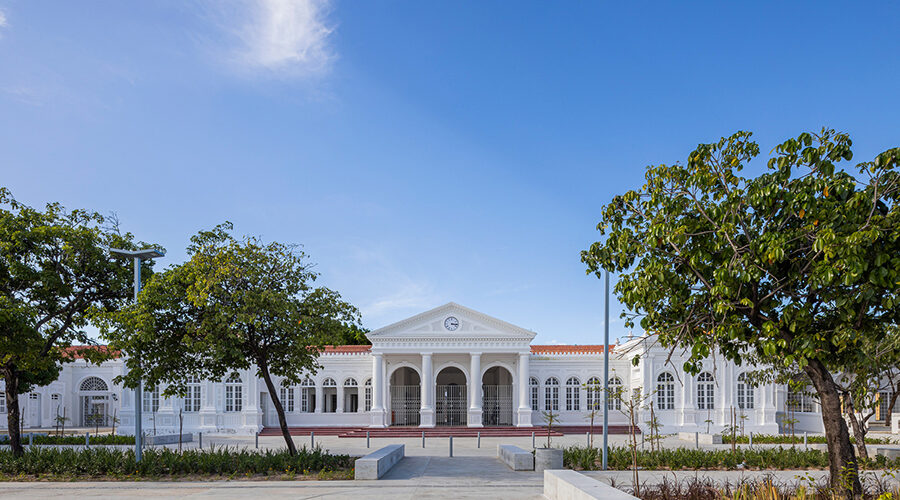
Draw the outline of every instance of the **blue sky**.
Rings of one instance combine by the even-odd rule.
[[[600,343],[603,337],[602,282],[585,274],[578,253],[593,241],[601,207],[614,195],[641,185],[645,165],[683,160],[696,145],[739,130],[754,131],[764,153],[785,138],[827,126],[851,133],[859,162],[900,143],[900,7],[897,3],[765,2],[696,3],[598,2],[379,2],[260,0],[160,2],[0,0],[0,182],[22,201],[36,206],[51,201],[118,214],[124,228],[169,250],[165,263],[181,262],[189,235],[225,220],[234,221],[237,232],[304,244],[326,283],[362,309],[365,327],[376,328],[452,300],[538,332],[537,343]],[[626,335],[614,303],[612,336]]]

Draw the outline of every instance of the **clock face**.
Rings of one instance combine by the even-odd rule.
[[[458,319],[452,316],[449,317],[444,320],[444,325],[446,329],[450,331],[454,331],[459,327],[459,323]]]

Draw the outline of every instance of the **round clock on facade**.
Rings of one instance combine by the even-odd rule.
[[[456,317],[450,316],[445,319],[444,324],[445,328],[450,331],[456,330],[459,326],[459,322]]]

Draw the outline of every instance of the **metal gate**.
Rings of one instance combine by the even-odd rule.
[[[420,422],[421,394],[419,385],[402,385],[400,386],[390,386],[391,406],[391,426],[418,426]]]
[[[487,426],[513,426],[513,385],[483,385],[482,418],[482,425]]]
[[[90,395],[86,396],[82,396],[82,426],[108,426],[108,421],[107,409],[108,403],[108,396],[104,395]]]
[[[466,386],[462,385],[436,385],[436,420],[435,424],[438,426],[463,426],[467,424],[467,395]]]

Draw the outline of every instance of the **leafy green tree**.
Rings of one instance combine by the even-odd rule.
[[[857,177],[835,165],[853,158],[849,136],[825,129],[819,134],[804,133],[777,146],[767,163],[768,171],[752,179],[740,176],[743,166],[759,155],[759,148],[745,131],[711,144],[700,144],[685,164],[649,166],[643,188],[617,196],[605,207],[597,229],[606,237],[581,254],[590,274],[605,270],[622,273],[615,289],[620,301],[633,311],[625,316],[631,326],[639,319],[642,327],[670,348],[685,348],[691,352],[684,369],[695,374],[714,347],[735,363],[749,358],[775,366],[796,366],[808,376],[819,398],[828,445],[832,486],[845,487],[842,477],[853,476],[845,492],[858,493],[857,463],[841,409],[841,399],[834,375],[865,363],[869,355],[859,346],[879,343],[894,333],[900,311],[900,238],[897,200],[900,189],[897,170],[900,149],[891,149],[856,167]]]
[[[303,374],[318,370],[317,356],[326,344],[331,344],[359,328],[359,312],[336,292],[324,287],[312,287],[317,275],[298,246],[264,242],[252,236],[239,241],[230,234],[232,226],[227,223],[194,236],[188,249],[189,259],[158,274],[144,287],[137,303],[120,311],[102,315],[101,331],[113,347],[129,353],[141,353],[140,359],[131,356],[125,361],[130,372],[116,380],[133,389],[141,376],[149,388],[164,382],[166,396],[185,395],[187,378],[191,375],[220,381],[235,370],[253,369],[264,381],[274,405],[287,446],[292,455],[297,452],[289,433],[282,403],[273,377],[281,377],[286,384],[299,384]]]
[[[97,213],[80,210],[67,210],[58,203],[47,204],[43,210],[31,208],[15,200],[7,189],[0,187],[0,371],[5,382],[8,427],[11,448],[17,457],[25,453],[21,443],[18,396],[57,379],[62,363],[73,361],[71,346],[75,344],[90,344],[91,340],[83,329],[89,322],[88,311],[93,308],[110,311],[122,306],[133,294],[132,267],[110,259],[108,247],[137,249],[130,234],[120,234],[109,219]],[[107,351],[98,349],[84,349],[80,354],[94,363],[105,359]]]

